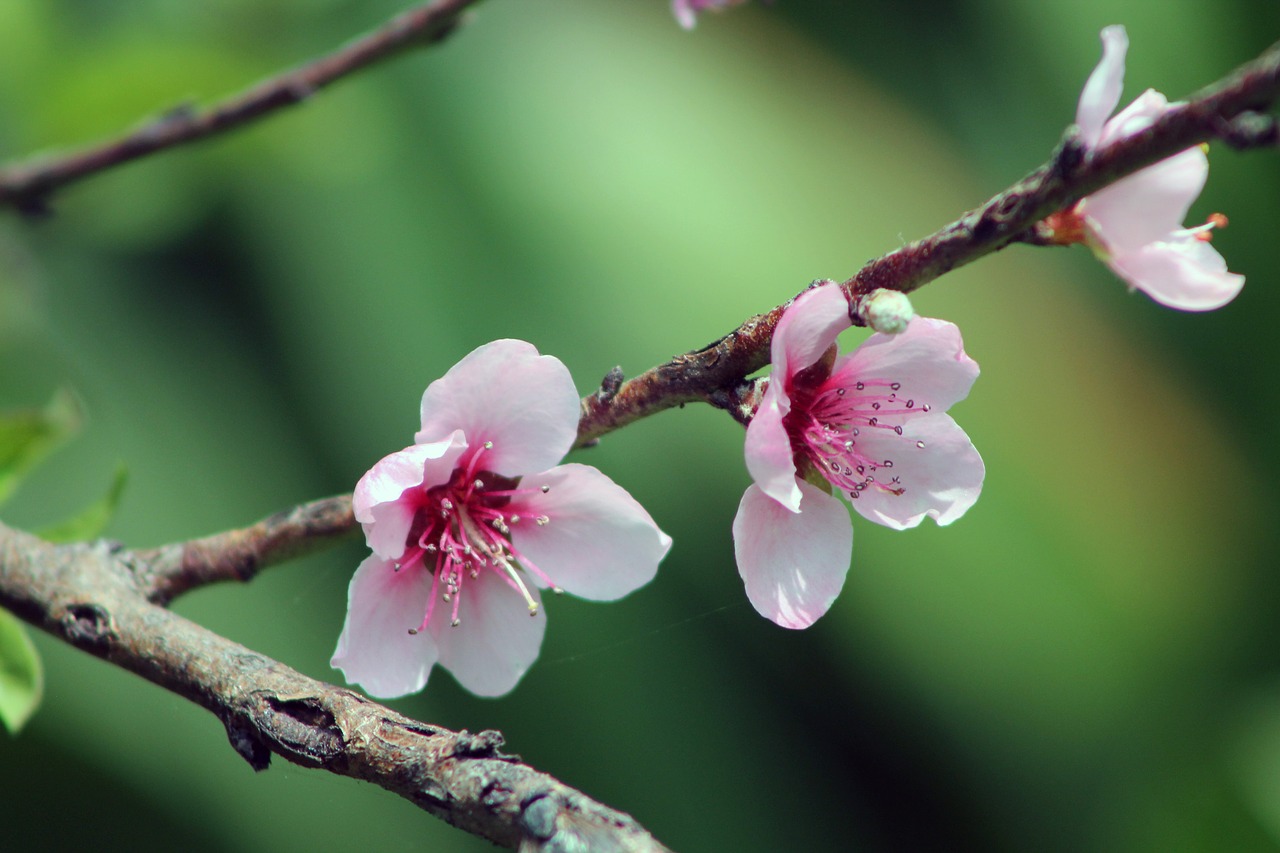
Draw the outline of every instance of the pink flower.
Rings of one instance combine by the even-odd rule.
[[[672,0],[672,11],[679,24],[687,30],[692,30],[696,24],[696,14],[701,11],[709,9],[718,11],[742,3],[746,0]]]
[[[651,580],[672,541],[626,491],[593,467],[577,464],[556,465],[575,442],[580,403],[566,366],[523,341],[499,340],[476,349],[428,387],[422,399],[421,424],[412,446],[383,458],[358,482],[352,503],[373,553],[361,563],[350,584],[348,614],[331,663],[374,697],[395,697],[421,690],[436,662],[449,669],[463,686],[479,695],[496,696],[511,690],[538,654],[545,627],[538,588],[546,587],[597,600],[616,600]]]
[[[1214,213],[1204,225],[1184,229],[1181,222],[1207,181],[1208,163],[1204,148],[1193,147],[1157,163],[1082,199],[1075,207],[1046,219],[1057,243],[1084,242],[1121,278],[1162,304],[1191,312],[1215,309],[1232,300],[1244,286],[1244,276],[1228,272],[1224,259],[1209,243],[1212,227],[1226,225],[1226,217]],[[1149,88],[1123,111],[1108,119],[1118,103],[1123,83],[1127,36],[1123,26],[1109,26],[1102,31],[1103,57],[1085,84],[1079,102],[1076,120],[1084,144],[1094,150],[1143,130],[1172,108],[1163,95]]]
[[[754,482],[745,492],[733,525],[737,562],[749,599],[760,613],[785,628],[805,628],[825,613],[839,593],[850,563],[853,531],[846,509],[830,492],[843,492],[862,516],[897,530],[915,526],[927,515],[945,526],[961,516],[978,499],[985,471],[981,456],[945,410],[966,396],[979,371],[976,363],[964,353],[959,329],[945,321],[915,317],[901,335],[874,334],[850,354],[835,358],[836,335],[850,327],[847,301],[838,287],[828,284],[805,292],[785,311],[774,332],[771,352],[773,371],[745,439],[746,464]]]

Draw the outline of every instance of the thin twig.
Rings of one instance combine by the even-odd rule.
[[[350,494],[314,501],[271,516],[247,528],[228,531],[188,542],[168,545],[152,550],[131,552],[135,577],[145,597],[154,604],[166,605],[183,592],[220,581],[249,581],[262,569],[327,547],[335,540],[353,532],[355,526]]]
[[[273,753],[295,764],[371,782],[397,794],[453,825],[505,847],[531,850],[666,851],[638,822],[500,751],[504,741],[498,732],[456,732],[412,720],[353,692],[311,679],[273,660],[223,638],[147,600],[150,584],[134,573],[139,556],[98,543],[55,546],[0,524],[0,606],[72,645],[133,672],[209,710],[224,724],[232,747],[256,769],[266,769]],[[263,546],[259,554],[280,553],[275,546]]]
[[[280,109],[297,104],[337,80],[410,48],[438,43],[455,29],[461,12],[479,0],[435,0],[401,13],[370,33],[356,39],[332,53],[263,82],[202,111],[182,106],[120,137],[69,154],[37,158],[0,169],[0,206],[13,206],[26,213],[45,213],[50,192],[102,171],[160,151],[237,128]]]
[[[840,285],[852,302],[880,287],[909,293],[946,273],[1023,239],[1041,219],[1128,175],[1193,146],[1216,139],[1241,148],[1276,145],[1276,120],[1257,111],[1271,108],[1280,97],[1280,46],[1278,42],[1252,61],[1165,114],[1147,129],[1089,153],[1079,143],[1074,128],[1070,129],[1050,160],[1020,181],[932,235],[877,258]],[[604,434],[646,416],[690,401],[705,401],[734,413],[750,389],[743,385],[745,378],[768,363],[773,330],[787,303],[749,319],[731,333],[698,350],[685,353],[611,389],[611,393],[590,395],[582,400],[577,447],[589,445]]]

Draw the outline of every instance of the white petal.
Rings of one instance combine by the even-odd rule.
[[[1105,146],[1146,129],[1172,107],[1163,94],[1153,89],[1147,89],[1136,99],[1113,117],[1105,124],[1098,145]]]
[[[1208,172],[1207,156],[1197,146],[1170,157],[1117,182],[1086,198],[1080,206],[1080,213],[1087,218],[1092,234],[1109,254],[1124,254],[1154,241],[1168,239],[1170,234],[1181,229],[1187,212],[1204,187]]]
[[[1153,243],[1129,254],[1115,256],[1108,261],[1112,269],[1129,284],[1142,290],[1157,302],[1170,307],[1187,311],[1204,311],[1218,308],[1233,300],[1245,284],[1244,276],[1228,272],[1224,258],[1208,243],[1188,237],[1183,239]]]
[[[531,616],[523,596],[493,571],[485,569],[476,579],[465,579],[459,602],[459,626],[452,626],[450,604],[438,601],[428,629],[438,648],[440,664],[449,670],[463,687],[479,696],[500,696],[512,690],[538,655],[547,620],[541,607]],[[530,586],[529,591],[536,602],[540,602],[538,590]]]
[[[1114,25],[1102,29],[1103,55],[1098,65],[1090,75],[1082,91],[1077,110],[1076,124],[1080,128],[1083,142],[1090,147],[1097,145],[1105,122],[1117,105],[1122,91],[1128,42],[1127,35],[1123,26]]]
[[[979,498],[985,474],[984,463],[966,434],[949,415],[936,412],[906,418],[902,422],[904,432],[901,437],[891,430],[864,429],[858,441],[858,450],[877,461],[891,460],[893,465],[874,472],[877,482],[891,488],[903,488],[901,496],[874,486],[857,493],[858,497],[851,500],[852,506],[865,518],[895,529],[914,527],[926,516],[934,518],[939,525],[946,525],[963,515]]]
[[[568,463],[541,474],[527,475],[520,484],[533,493],[512,500],[511,511],[520,515],[522,520],[511,524],[513,546],[532,561],[556,586],[581,597],[602,601],[618,599],[650,581],[656,575],[658,564],[671,547],[671,540],[631,495],[594,467]],[[545,525],[535,522],[540,515],[549,519]]]
[[[750,601],[758,612],[783,627],[795,629],[808,627],[826,612],[841,590],[851,561],[853,531],[847,511],[840,501],[806,482],[799,482],[802,498],[800,512],[794,513],[752,485],[745,492],[733,524],[736,561]]]
[[[507,476],[548,469],[560,461],[576,439],[579,414],[579,399],[568,369],[555,357],[539,355],[535,347],[524,341],[506,339],[492,342],[474,350],[426,389],[421,405],[422,427],[414,439],[420,443],[440,440],[456,429],[462,429],[472,449],[492,441],[493,449],[486,451],[481,468]]]
[[[959,329],[952,322],[916,316],[901,335],[873,334],[853,352],[838,361],[829,383],[850,386],[859,381],[881,380],[902,383],[896,394],[904,401],[912,400],[916,408],[926,405],[939,412],[966,397],[980,372],[977,363],[965,353]]]
[[[349,585],[347,614],[331,665],[341,670],[349,683],[359,684],[369,695],[379,698],[394,698],[422,690],[437,658],[436,644],[429,634],[410,635],[409,630],[418,628],[425,612],[431,578],[421,569],[395,570],[392,563],[371,554],[358,567]]]

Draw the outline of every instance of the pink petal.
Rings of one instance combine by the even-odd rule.
[[[872,459],[893,461],[893,466],[875,471],[876,481],[889,485],[892,478],[897,476],[904,491],[900,496],[873,486],[863,490],[850,503],[865,518],[895,529],[915,527],[926,515],[945,526],[961,516],[978,500],[985,474],[983,461],[965,433],[948,414],[935,412],[906,418],[902,422],[904,433],[900,437],[891,430],[862,430],[858,448]]]
[[[532,617],[523,596],[511,587],[495,571],[483,571],[477,578],[465,580],[459,601],[459,626],[452,626],[449,611],[438,606],[427,629],[438,649],[440,664],[449,670],[464,688],[479,696],[499,696],[511,691],[537,657],[545,630],[546,618],[542,607]],[[540,601],[538,590],[532,587],[528,590],[536,602]]]
[[[746,467],[756,485],[768,496],[784,505],[793,512],[799,512],[801,494],[797,485],[795,465],[790,440],[783,424],[783,419],[790,409],[790,402],[782,388],[784,384],[771,378],[755,414],[747,428],[744,450]]]
[[[371,554],[358,567],[349,585],[347,616],[330,665],[341,670],[349,683],[359,684],[369,695],[379,698],[394,698],[422,690],[437,659],[436,643],[428,634],[410,635],[409,629],[419,627],[424,614],[431,579],[421,569],[396,572],[392,563]]]
[[[695,29],[696,21],[695,8],[691,0],[673,0],[672,5],[672,13],[681,27],[687,30]]]
[[[1104,126],[1098,145],[1104,146],[1144,130],[1165,113],[1169,111],[1171,107],[1164,95],[1152,89],[1146,89],[1139,97],[1109,120]]]
[[[354,491],[353,510],[355,518],[362,523],[369,547],[382,559],[394,560],[402,556],[406,540],[418,506],[417,497],[423,485],[427,488],[447,482],[466,447],[461,431],[455,431],[446,439],[428,444],[417,444],[383,458],[361,478]]]
[[[736,560],[749,599],[758,612],[783,627],[796,629],[808,627],[826,612],[841,590],[851,561],[853,531],[847,511],[840,501],[803,480],[798,485],[803,495],[799,513],[794,513],[765,494],[754,484],[745,491],[733,524]]]
[[[784,377],[788,388],[795,373],[815,363],[836,340],[838,334],[851,326],[848,314],[848,301],[836,283],[828,283],[805,291],[785,310],[775,328],[771,343],[772,375],[775,379],[780,376]]]
[[[1208,172],[1207,158],[1202,149],[1195,147],[1168,158],[1117,182],[1086,198],[1080,206],[1080,212],[1087,218],[1094,236],[1109,254],[1124,254],[1154,241],[1167,239],[1172,232],[1181,230],[1187,211],[1204,187]]]
[[[509,509],[521,516],[521,521],[511,524],[513,545],[562,589],[585,598],[604,601],[617,599],[645,584],[655,576],[658,564],[672,545],[670,539],[631,495],[594,467],[578,464],[565,464],[544,473],[524,476],[521,486],[533,490],[531,494],[513,499]],[[542,515],[550,520],[541,526],[535,521]],[[546,493],[541,492],[542,485],[550,487]]]
[[[428,387],[421,402],[422,427],[414,439],[420,443],[438,441],[457,429],[462,429],[471,448],[489,441],[495,446],[486,452],[482,467],[508,477],[552,467],[562,459],[576,439],[580,403],[571,377],[564,364],[552,356],[540,356],[533,344],[507,339],[492,342],[474,350]]]
[[[1123,84],[1128,38],[1123,26],[1114,25],[1102,29],[1103,55],[1098,65],[1090,75],[1082,91],[1077,110],[1076,124],[1080,129],[1083,142],[1091,148],[1098,144],[1104,124],[1119,102]]]
[[[828,383],[851,387],[859,380],[879,380],[902,383],[897,393],[900,398],[913,400],[916,408],[926,404],[936,411],[941,411],[966,397],[979,373],[978,364],[964,352],[963,341],[958,328],[950,322],[926,317],[915,317],[903,334],[893,336],[873,334],[854,351],[838,360]]]
[[[1190,237],[1153,243],[1128,254],[1114,256],[1109,263],[1114,272],[1131,285],[1140,289],[1160,304],[1186,311],[1204,311],[1218,308],[1233,300],[1245,284],[1244,276],[1228,272],[1223,258],[1210,244]]]

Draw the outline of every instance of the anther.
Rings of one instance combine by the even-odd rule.
[[[457,628],[460,624],[460,619],[454,618],[451,623],[451,627]]]
[[[903,434],[903,427],[900,425],[894,427],[895,433],[900,436]]]
[[[838,389],[837,390],[837,396],[843,396],[847,393],[845,388],[840,388]]]
[[[536,518],[536,524],[539,526],[543,526],[549,523],[550,520],[548,516],[543,515]]]
[[[494,446],[492,441],[486,441],[483,445],[484,449],[491,450]]]
[[[445,510],[451,510],[455,507],[452,502],[446,498],[441,500],[441,507]]]
[[[855,390],[864,390],[865,386],[865,382],[860,381],[855,384]]]
[[[925,447],[925,443],[922,439],[916,442],[917,449],[918,448],[922,449]]]
[[[540,487],[540,488],[543,494],[550,492],[550,486],[545,484]]]
[[[895,382],[890,385],[891,389],[895,391],[900,390],[901,386],[901,382]]]

